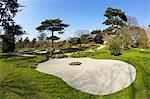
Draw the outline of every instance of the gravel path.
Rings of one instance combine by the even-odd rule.
[[[82,91],[88,93],[96,95],[105,95],[114,93],[119,91],[131,85],[135,79],[136,75],[136,71],[134,67],[127,63],[121,61],[113,60],[102,60],[87,58],[65,58],[61,59],[50,59],[49,61],[39,64],[36,70],[44,73],[49,74],[62,78],[66,83],[74,88]],[[72,66],[68,63],[75,62],[78,61],[82,63],[81,65],[77,66]]]
[[[90,49],[83,52],[94,52],[102,49],[107,46],[103,45],[100,45],[99,47],[95,49],[96,50]],[[78,52],[73,52],[71,53],[66,53],[65,55],[71,56],[72,54],[76,54]]]

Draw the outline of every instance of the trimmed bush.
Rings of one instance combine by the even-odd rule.
[[[66,48],[68,49],[63,49],[61,50],[65,53],[76,52],[82,50],[78,48]]]
[[[111,44],[110,42],[109,50],[111,54],[112,55],[117,56],[121,55],[122,48],[121,43],[121,41],[119,40],[114,40],[116,39],[112,40]]]
[[[36,56],[35,59],[36,64],[37,63],[41,63],[47,61],[49,59],[44,55],[42,56]]]

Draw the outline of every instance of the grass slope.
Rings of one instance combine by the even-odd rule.
[[[27,64],[28,66],[27,60],[30,60],[31,64],[34,63],[33,58],[27,58],[15,56],[4,57],[7,55],[0,56],[0,94],[2,99],[5,97],[8,99],[15,99],[20,98],[24,99],[31,98],[39,99],[43,98],[50,99],[149,99],[150,97],[150,50],[140,51],[137,49],[132,49],[125,52],[121,56],[117,56],[117,57],[109,55],[109,54],[106,49],[103,49],[103,50],[90,54],[90,57],[98,59],[115,59],[124,61],[129,63],[133,65],[137,70],[137,76],[135,82],[129,87],[117,93],[111,95],[101,96],[94,96],[74,89],[69,86],[63,81],[59,78],[55,77],[51,75],[48,75],[41,73],[38,72],[33,69],[28,68],[9,68],[14,66],[11,66],[16,63],[16,59],[13,59],[17,57],[17,62],[21,62],[24,61],[24,67],[26,67]]]
[[[124,90],[115,94],[108,96],[106,97],[112,97],[112,99],[115,99],[117,97],[120,99],[149,99],[150,97],[150,50],[141,51],[137,49],[132,49],[127,51],[122,54],[124,55],[119,56],[115,57],[117,56],[112,56],[108,54],[108,53],[105,49],[103,50],[102,50],[93,56],[92,57],[92,58],[99,59],[110,59],[121,60],[131,64],[134,66],[135,66],[136,70],[137,70],[137,74],[135,82],[128,88],[127,88]]]

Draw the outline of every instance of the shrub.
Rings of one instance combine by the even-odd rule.
[[[76,52],[81,50],[78,48],[69,48],[65,49],[63,49],[61,50],[65,53]]]
[[[97,44],[103,44],[104,40],[103,42],[103,34],[101,33],[99,34],[97,34],[95,38],[96,39],[94,39]]]
[[[44,56],[37,56],[35,57],[35,61],[36,63],[40,63],[45,61],[48,60],[48,57],[47,57],[43,55]]]
[[[121,55],[122,46],[121,45],[121,41],[119,40],[112,40],[111,44],[110,42],[109,50],[111,54],[112,55],[116,56]]]

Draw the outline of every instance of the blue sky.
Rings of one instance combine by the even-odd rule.
[[[35,28],[40,25],[41,22],[47,19],[52,19],[59,18],[63,20],[65,24],[66,23],[70,25],[66,30],[65,34],[59,35],[63,39],[76,35],[74,31],[81,30],[100,29],[104,29],[106,26],[102,24],[104,22],[105,18],[103,15],[105,11],[108,7],[111,7],[121,9],[121,10],[126,12],[127,15],[131,16],[136,17],[140,26],[147,26],[150,22],[150,0],[19,0],[20,3],[25,6],[21,12],[17,13],[17,15],[15,18],[16,22],[22,26],[23,28],[27,33],[28,34],[23,36],[25,37],[27,36],[31,39],[38,36],[38,32]]]

